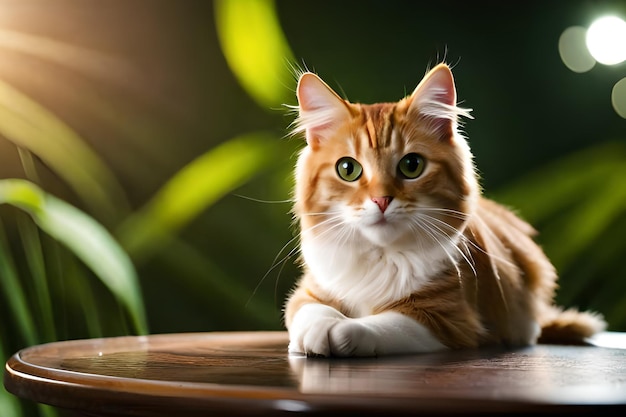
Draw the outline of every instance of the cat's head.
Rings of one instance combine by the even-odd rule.
[[[425,245],[434,245],[461,232],[479,192],[469,147],[457,130],[458,116],[469,116],[469,111],[456,106],[456,92],[451,71],[444,63],[430,70],[411,95],[397,102],[367,105],[351,103],[341,98],[315,74],[305,73],[300,77],[297,89],[299,112],[295,131],[305,133],[307,145],[300,154],[296,171],[295,214],[300,220],[303,240],[309,235],[334,239],[367,239],[374,245],[385,246],[419,242]]]

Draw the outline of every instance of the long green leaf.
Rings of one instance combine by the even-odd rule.
[[[18,417],[22,416],[21,408],[17,398],[5,390],[3,386],[0,386],[0,410],[2,413],[3,417]],[[0,363],[5,363],[9,359],[5,350],[5,346],[3,346],[3,341],[4,340],[0,339]]]
[[[52,305],[45,266],[44,257],[39,232],[33,222],[28,219],[26,215],[18,216],[17,222],[19,234],[26,254],[26,259],[33,281],[37,304],[37,310],[41,319],[41,334],[44,341],[53,341],[57,339],[56,335]]]
[[[68,183],[90,208],[108,218],[113,218],[118,212],[127,210],[127,202],[122,189],[112,173],[101,160],[68,125],[47,109],[7,83],[0,79],[0,133],[19,147],[25,148],[39,157],[56,173]]]
[[[558,213],[566,206],[579,203],[585,199],[588,192],[600,184],[615,171],[615,169],[626,164],[626,146],[620,141],[604,143],[559,159],[552,163],[528,174],[495,193],[494,198],[517,209],[525,218],[534,223],[545,219],[554,214]]]
[[[276,146],[279,142],[275,135],[263,133],[252,133],[235,138],[223,143],[200,156],[184,167],[164,185],[144,207],[136,213],[120,228],[119,235],[120,241],[133,257],[140,258],[150,254],[174,233],[186,225],[200,213],[223,196],[248,180],[276,159]]]
[[[80,266],[74,258],[64,259],[60,262],[63,266],[63,273],[66,286],[71,289],[72,296],[82,311],[85,320],[88,336],[91,338],[96,338],[103,337],[103,333],[101,323],[100,316],[95,298],[91,287],[87,281],[83,279]],[[107,312],[107,316],[111,316],[111,312]]]
[[[28,306],[27,300],[19,279],[9,248],[8,242],[6,242],[4,228],[0,222],[0,284],[3,288],[7,304],[13,315],[18,326],[18,330],[24,340],[28,345],[32,345],[38,342],[38,338],[32,314]],[[2,193],[0,190],[0,202],[2,202]]]
[[[127,309],[138,333],[147,333],[147,323],[137,275],[130,259],[104,227],[83,212],[51,195],[45,193],[35,185],[25,180],[11,179],[0,181],[0,203],[7,203],[22,209],[31,215],[40,228],[65,245],[92,270]]]
[[[551,227],[546,227],[543,232],[544,244],[549,251],[551,259],[558,268],[564,268],[585,251],[586,246],[590,245],[626,211],[626,185],[624,181],[626,174],[626,164],[622,169],[618,169],[612,174],[585,190],[586,199],[574,208],[561,216],[553,222]]]
[[[564,269],[622,213],[626,210],[626,189],[623,178],[626,174],[626,146],[621,142],[606,142],[565,157],[526,176],[516,183],[510,185],[495,195],[497,200],[513,206],[526,218],[533,223],[540,222],[546,223],[541,232],[541,240],[552,260],[559,269]]]
[[[0,408],[1,409],[4,417],[23,417],[20,408],[19,403],[16,397],[12,395],[3,388],[0,388]]]
[[[218,0],[214,2],[216,26],[220,44],[228,65],[246,91],[263,108],[274,108],[283,104],[290,98],[288,85],[294,83],[294,76],[290,72],[288,63],[293,62],[293,55],[279,23],[273,0]]]

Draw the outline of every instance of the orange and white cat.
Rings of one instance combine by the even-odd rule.
[[[367,356],[424,352],[498,344],[512,346],[533,344],[537,341],[579,343],[606,326],[598,314],[559,309],[553,302],[557,277],[554,267],[532,237],[534,229],[506,208],[482,196],[469,146],[457,128],[459,116],[470,117],[469,110],[457,107],[454,80],[448,65],[440,64],[429,71],[411,95],[395,103],[353,104],[339,97],[319,77],[308,72],[301,75],[297,89],[299,115],[294,132],[306,134],[306,144],[297,161],[294,213],[300,224],[300,247],[304,273],[285,306],[285,322],[289,332],[289,352],[320,356]]]

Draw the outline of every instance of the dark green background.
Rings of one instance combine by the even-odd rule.
[[[134,69],[133,76],[111,78],[0,47],[0,77],[30,95],[65,120],[101,155],[121,181],[134,209],[140,207],[172,175],[199,154],[236,135],[259,130],[275,132],[283,152],[277,152],[275,164],[207,210],[180,233],[181,240],[221,271],[218,275],[201,262],[183,261],[185,268],[165,252],[138,265],[152,333],[249,329],[281,329],[281,303],[298,274],[292,258],[270,272],[276,256],[294,235],[288,203],[258,203],[236,195],[275,202],[290,198],[293,152],[301,145],[299,140],[283,137],[292,117],[282,108],[260,108],[242,89],[226,64],[217,37],[211,0],[82,0],[43,1],[0,1],[0,28],[27,32],[117,57]],[[353,102],[396,101],[412,90],[429,67],[443,60],[453,65],[461,105],[472,108],[475,119],[466,121],[465,127],[487,195],[494,195],[528,173],[568,155],[608,141],[625,141],[626,122],[613,111],[610,101],[611,86],[626,75],[626,64],[609,67],[599,65],[583,75],[571,72],[560,60],[557,45],[561,31],[572,25],[588,26],[592,20],[608,11],[626,14],[625,2],[593,1],[521,1],[507,2],[449,1],[276,1],[281,25],[298,63],[314,71]],[[613,293],[623,294],[625,270],[618,258],[579,277],[570,266],[561,283],[565,289],[571,276],[586,280],[569,301],[607,313],[617,307],[592,300],[607,285]],[[0,137],[0,178],[24,176],[14,145]],[[43,188],[86,210],[64,183],[40,164]],[[61,334],[67,337],[84,337],[84,325],[73,319],[72,307],[62,307],[63,291],[58,294]],[[106,300],[111,295],[94,279],[92,285],[102,305],[101,321],[119,321],[120,315]],[[232,280],[242,291],[234,298],[213,286],[209,276]],[[259,300],[273,306],[273,311],[260,316],[245,306]],[[120,333],[119,326],[105,326],[106,335]],[[623,211],[614,226],[626,231]],[[104,111],[112,117],[107,120],[94,116]],[[612,328],[625,330],[625,320]],[[295,80],[284,88],[294,90]],[[588,190],[581,189],[581,203]]]

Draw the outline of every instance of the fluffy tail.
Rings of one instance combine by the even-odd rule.
[[[554,344],[585,344],[588,338],[606,329],[607,324],[600,314],[592,312],[581,312],[575,309],[563,310],[556,307],[547,315],[547,319],[541,325],[542,331],[537,343]]]

